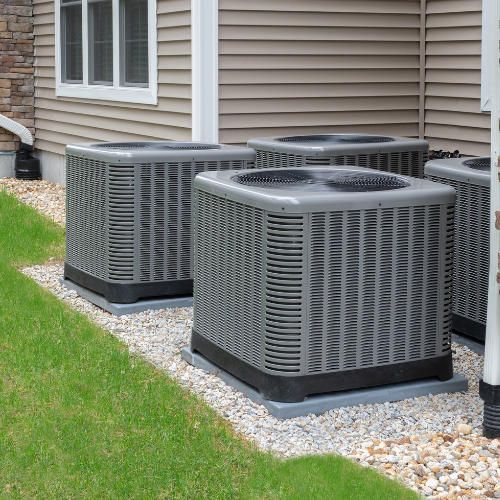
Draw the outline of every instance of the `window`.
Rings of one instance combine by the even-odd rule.
[[[157,104],[156,59],[156,0],[56,0],[56,95],[61,96],[110,100],[151,104]]]
[[[96,85],[113,85],[113,37],[112,14],[112,4],[111,0],[93,2],[88,4],[89,26],[89,83]]]

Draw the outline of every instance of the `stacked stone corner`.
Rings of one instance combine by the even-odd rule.
[[[0,0],[0,41],[1,45],[0,56],[0,113],[27,127],[34,136],[34,54],[33,11],[32,0]],[[13,151],[17,149],[19,138],[0,127],[0,151]]]

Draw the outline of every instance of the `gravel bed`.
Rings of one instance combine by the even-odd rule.
[[[65,226],[65,214],[66,208],[65,204],[66,196],[66,188],[58,184],[53,184],[47,181],[22,181],[12,178],[0,178],[0,189],[5,188],[9,193],[14,195],[25,203],[33,207],[39,212],[48,216],[61,226]]]
[[[500,498],[500,441],[483,439],[481,432],[483,403],[478,395],[478,382],[482,375],[483,357],[466,348],[453,343],[454,370],[469,379],[469,392],[409,399],[397,402],[336,409],[320,415],[310,415],[281,421],[270,415],[265,408],[255,403],[227,385],[216,377],[183,361],[180,355],[181,348],[189,344],[192,324],[192,308],[165,309],[115,317],[61,286],[58,281],[63,271],[59,263],[25,268],[22,272],[129,345],[130,351],[144,357],[202,398],[224,418],[231,422],[237,431],[260,447],[283,457],[336,452],[365,466],[376,467],[388,477],[399,479],[428,498]]]

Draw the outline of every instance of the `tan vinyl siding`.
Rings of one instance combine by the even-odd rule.
[[[140,140],[191,140],[191,0],[159,0],[157,8],[158,46],[158,105],[145,105],[96,100],[55,97],[55,73],[54,0],[34,0],[35,32],[35,104],[36,148],[62,154],[67,143],[98,140],[117,141]]]
[[[458,150],[465,155],[490,155],[490,114],[480,111],[481,85],[481,72],[482,4],[481,0],[427,0],[426,25],[426,83],[425,116],[425,138],[429,141],[431,149]]]
[[[254,0],[248,3],[237,0],[219,0],[219,76],[220,142],[243,144],[251,137],[284,134],[326,132],[361,132],[418,136],[419,98],[420,6],[419,0],[374,1],[370,0]]]

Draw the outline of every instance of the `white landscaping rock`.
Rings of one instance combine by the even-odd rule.
[[[427,487],[433,489],[431,490],[435,490],[439,485],[439,484],[438,480],[432,478],[427,480],[426,485]]]

